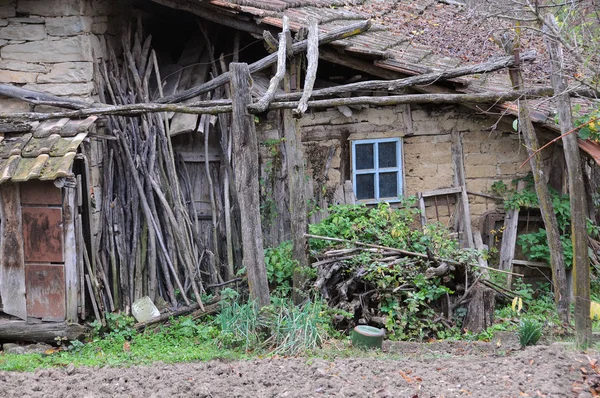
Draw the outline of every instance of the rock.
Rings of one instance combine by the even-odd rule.
[[[25,72],[30,72],[47,73],[49,69],[42,65],[18,61],[0,60],[0,69],[7,70]]]
[[[38,74],[31,72],[14,71],[8,70],[0,70],[0,83],[33,83],[36,81]]]
[[[51,94],[60,96],[64,96],[83,95],[83,96],[90,95],[94,87],[94,83],[49,83],[47,84],[27,84],[22,88],[26,89],[43,92]]]
[[[40,75],[37,80],[37,83],[77,83],[81,82],[83,83],[91,81],[93,76],[93,65],[89,62],[68,62],[66,63],[60,63],[54,64],[50,73],[46,75]]]
[[[43,343],[39,343],[30,345],[21,345],[10,343],[4,343],[3,348],[5,353],[18,354],[43,354],[47,350],[52,348],[52,346]]]
[[[18,25],[9,25],[0,29],[0,39],[17,40],[24,40],[28,41],[39,40],[46,38],[46,33],[45,29],[43,25],[31,24],[20,24]]]
[[[44,40],[14,45],[10,44],[3,47],[0,52],[0,58],[5,59],[35,62],[48,62],[53,63],[57,62],[80,61],[92,61],[92,56],[90,40],[88,36],[79,36],[71,37],[58,40]]]
[[[48,35],[55,36],[70,36],[90,32],[92,27],[92,19],[88,17],[72,16],[68,17],[64,17],[46,18],[46,27]]]
[[[68,375],[72,375],[75,371],[75,366],[73,364],[69,364],[66,369],[67,376]]]
[[[27,14],[45,16],[57,16],[80,15],[84,14],[86,5],[86,2],[82,0],[48,0],[44,1],[34,0],[19,0],[17,7],[17,12]]]

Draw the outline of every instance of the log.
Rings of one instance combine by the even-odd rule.
[[[155,318],[149,320],[145,322],[141,322],[134,324],[133,328],[139,331],[143,330],[149,326],[168,321],[172,318],[189,314],[196,311],[195,316],[209,315],[217,312],[220,304],[218,302],[214,302],[203,307],[202,309],[197,303],[195,303],[189,306],[183,307],[176,310],[167,312]]]
[[[247,112],[247,108],[251,101],[250,84],[251,79],[248,65],[243,63],[232,63],[230,72],[232,77],[231,94],[233,102],[232,123],[233,163],[234,167],[233,174],[241,215],[241,226],[243,253],[242,263],[248,274],[248,281],[251,298],[256,301],[259,307],[269,305],[270,299],[264,256],[260,210],[259,182],[257,177],[259,173],[258,152],[258,144],[253,117]]]
[[[70,99],[36,91],[25,89],[11,85],[5,84],[0,84],[0,95],[21,100],[30,103],[37,105],[43,105],[52,106],[70,109],[84,109],[90,107],[90,103],[83,101]]]
[[[551,88],[543,87],[533,89],[477,94],[421,94],[399,95],[383,97],[373,97],[369,96],[308,101],[309,108],[329,108],[344,105],[355,105],[388,106],[403,104],[474,104],[504,102],[517,100],[524,97],[534,98],[552,96],[554,92]],[[0,113],[0,120],[21,120],[38,121],[63,118],[77,118],[98,115],[137,116],[148,113],[176,112],[194,114],[212,114],[229,113],[233,108],[229,105],[221,105],[197,107],[190,105],[151,103],[138,103],[140,104],[112,105],[106,107],[48,113],[26,112],[16,113]],[[297,107],[297,101],[272,102],[268,109],[292,109]]]
[[[229,71],[212,80],[199,86],[189,89],[177,94],[165,97],[159,100],[160,103],[174,103],[186,100],[212,90],[230,81],[231,75]],[[361,21],[333,31],[319,35],[319,43],[324,44],[337,40],[357,35],[369,29],[371,25],[371,21]],[[270,55],[249,65],[249,74],[266,68],[274,64],[278,58],[277,54],[270,54]],[[308,40],[304,40],[293,45],[291,48],[293,55],[306,51],[308,44]]]
[[[11,320],[0,322],[0,341],[5,342],[40,342],[56,344],[56,337],[65,338],[69,341],[76,340],[83,338],[88,329],[80,324],[56,323],[47,323],[29,324],[25,321],[17,321]]]

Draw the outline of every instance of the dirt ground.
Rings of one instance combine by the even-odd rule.
[[[383,358],[340,358],[333,360],[310,358],[274,358],[236,362],[215,361],[169,365],[159,364],[148,367],[136,366],[129,368],[72,368],[39,370],[33,373],[0,372],[0,396],[5,397],[276,397],[317,397],[326,396],[349,397],[592,397],[590,386],[594,387],[600,380],[589,360],[600,359],[599,352],[580,353],[563,344],[539,345],[522,350],[516,349],[511,342],[496,341],[489,343],[445,342],[424,344],[412,343],[387,343],[383,349],[391,354]]]

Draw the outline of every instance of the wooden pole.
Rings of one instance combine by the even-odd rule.
[[[251,77],[248,65],[244,63],[230,63],[231,81],[232,115],[233,164],[234,168],[233,175],[240,208],[243,252],[243,258],[242,262],[248,274],[248,281],[251,297],[260,307],[270,304],[270,297],[264,259],[264,252],[260,214],[258,145],[253,116],[247,112],[247,108],[251,101],[250,86]]]
[[[552,82],[556,95],[559,120],[568,174],[568,182],[571,212],[571,236],[573,247],[573,278],[574,284],[576,344],[579,349],[586,349],[591,343],[590,294],[590,281],[586,211],[587,206],[579,151],[576,134],[565,134],[573,129],[573,125],[570,98],[566,93],[567,83],[564,74],[562,48],[556,40],[551,38],[549,27],[559,30],[553,15],[547,15],[544,30],[544,39],[548,48],[552,69]]]

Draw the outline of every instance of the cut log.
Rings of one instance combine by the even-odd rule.
[[[478,284],[472,287],[470,300],[467,307],[467,313],[463,322],[463,329],[467,330],[473,333],[478,333],[493,325],[495,305],[495,291],[492,289],[482,284]]]
[[[6,320],[0,322],[0,341],[5,342],[42,342],[55,344],[57,337],[65,338],[69,341],[76,340],[83,338],[87,330],[87,328],[78,324],[56,323],[49,323],[29,324],[25,321]]]

